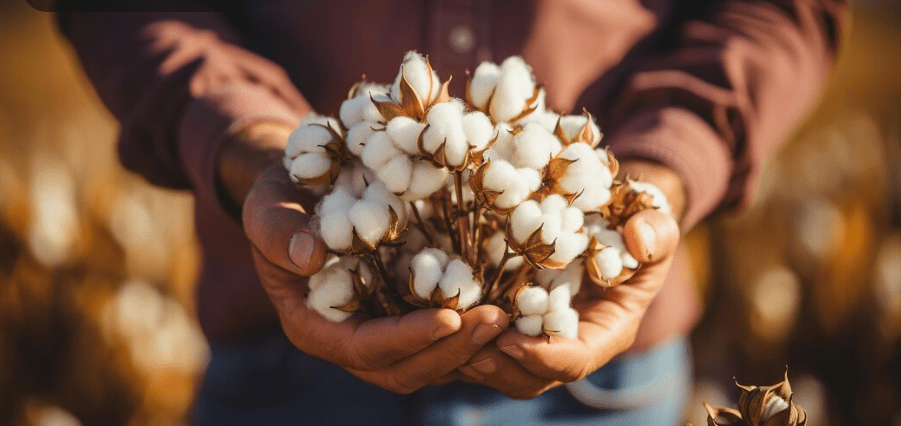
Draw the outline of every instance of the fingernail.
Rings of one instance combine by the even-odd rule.
[[[487,359],[471,364],[467,366],[483,374],[489,374],[494,373],[497,369],[497,365],[495,361],[491,358],[487,358]]]
[[[432,333],[432,340],[438,340],[442,338],[446,337],[454,333],[457,329],[447,324],[442,324],[435,329]]]
[[[643,242],[645,243],[645,249],[647,253],[647,259],[653,259],[654,252],[656,249],[656,231],[654,227],[650,224],[646,222],[640,222],[638,225],[638,229],[641,234]]]
[[[479,346],[484,345],[500,334],[501,330],[495,323],[484,323],[478,325],[474,330],[471,337],[472,343]]]
[[[523,349],[516,345],[510,345],[508,346],[500,347],[499,349],[512,358],[518,360],[522,359],[525,355]]]
[[[315,237],[308,232],[300,231],[293,235],[289,243],[289,258],[296,267],[302,270],[306,269],[311,259],[315,243]]]

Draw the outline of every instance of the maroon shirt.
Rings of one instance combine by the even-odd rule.
[[[392,82],[405,51],[414,50],[427,54],[442,78],[453,74],[452,93],[461,93],[465,69],[473,70],[482,59],[499,62],[509,55],[520,54],[531,64],[538,81],[546,86],[549,107],[559,111],[577,111],[584,107],[595,114],[617,159],[648,159],[663,163],[681,174],[688,196],[684,230],[715,210],[732,207],[751,198],[751,186],[764,161],[810,107],[834,58],[843,3],[837,0],[753,1],[686,2],[658,0],[433,0],[428,2],[409,0],[249,1],[243,13],[72,14],[62,23],[102,100],[121,122],[120,154],[123,164],[158,185],[192,189],[196,196],[197,229],[203,249],[203,269],[196,306],[206,335],[215,342],[275,324],[275,316],[245,312],[265,296],[257,280],[247,241],[238,221],[224,211],[217,195],[216,158],[223,141],[250,123],[269,120],[296,125],[307,111],[335,114],[349,87],[365,73],[369,81]],[[636,345],[643,348],[673,334],[685,334],[692,326],[698,310],[686,256],[683,249],[666,284],[642,324]]]

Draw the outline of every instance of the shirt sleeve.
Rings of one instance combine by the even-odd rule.
[[[665,47],[637,61],[619,91],[608,102],[608,121],[616,124],[607,140],[619,159],[647,159],[665,164],[681,174],[689,202],[682,222],[686,229],[713,211],[741,204],[749,200],[753,192],[751,187],[763,164],[813,104],[835,59],[839,32],[846,6],[840,1],[795,0],[791,1],[717,1],[705,16],[686,20],[674,28],[671,40],[663,40]]]
[[[250,123],[260,121],[282,122],[294,126],[310,107],[281,68],[272,62],[241,47],[240,37],[222,16],[216,13],[73,13],[62,16],[62,29],[71,40],[87,74],[101,99],[120,123],[119,156],[124,167],[143,175],[150,183],[173,188],[192,188],[198,201],[225,215],[217,190],[216,159],[222,144],[232,135]]]

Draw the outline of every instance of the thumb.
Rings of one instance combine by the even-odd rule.
[[[268,261],[285,270],[301,276],[310,276],[321,269],[326,257],[326,247],[324,243],[310,227],[310,218],[303,206],[312,202],[306,194],[301,194],[287,176],[287,172],[282,167],[270,167],[264,171],[249,192],[244,204],[242,216],[245,232],[252,244]]]
[[[630,253],[641,263],[654,263],[668,258],[674,254],[680,238],[680,231],[677,222],[669,215],[654,209],[648,209],[635,214],[626,223],[623,229],[623,235],[625,244]]]

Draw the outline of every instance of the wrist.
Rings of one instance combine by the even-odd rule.
[[[665,165],[660,163],[648,160],[635,160],[626,160],[620,163],[619,174],[618,179],[623,180],[627,177],[638,180],[650,183],[658,187],[665,195],[671,207],[673,217],[680,223],[687,206],[687,193],[681,177],[676,171]]]
[[[240,216],[241,207],[248,193],[259,175],[268,167],[277,161],[280,165],[284,154],[284,147],[293,128],[283,123],[271,122],[257,122],[246,127],[229,138],[220,152],[217,165],[217,181],[221,198],[227,209],[236,217]]]

